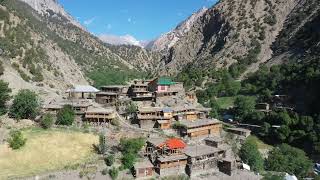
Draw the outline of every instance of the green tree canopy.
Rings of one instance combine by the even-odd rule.
[[[264,161],[258,149],[256,142],[252,140],[247,140],[242,146],[239,151],[239,156],[243,162],[251,166],[254,171],[259,171],[263,170],[263,165]]]
[[[11,90],[8,86],[8,83],[7,83],[2,80],[0,80],[0,114],[4,114],[6,111],[7,110],[6,105],[7,101],[10,100],[10,96]]]
[[[299,177],[304,177],[310,170],[312,166],[312,162],[310,160],[306,155],[305,152],[299,149],[290,146],[286,144],[283,144],[279,146],[270,151],[268,157],[266,161],[266,166],[267,170],[281,172],[286,172],[290,174],[293,174]]]
[[[235,105],[236,114],[238,118],[242,119],[246,116],[251,113],[255,110],[255,100],[252,98],[246,96],[242,96],[242,95],[237,97],[234,103]]]
[[[73,124],[75,117],[75,113],[71,105],[66,105],[60,110],[59,111],[57,115],[57,119],[56,124],[61,125],[65,125],[69,126]]]
[[[22,89],[24,90],[20,90],[16,96],[14,98],[13,103],[10,109],[10,116],[11,116],[18,119],[27,119],[31,118],[31,119],[35,118],[39,111],[39,105],[40,107],[38,96],[35,92],[32,91],[27,89]]]

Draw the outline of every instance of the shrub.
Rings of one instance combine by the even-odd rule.
[[[45,114],[41,120],[40,125],[41,123],[41,125],[44,129],[48,129],[51,128],[54,123],[54,119],[52,114]]]
[[[111,123],[111,125],[115,126],[119,126],[120,124],[119,120],[116,118],[114,119],[112,119],[110,123]]]
[[[22,89],[24,90],[20,90],[13,100],[13,103],[10,109],[10,116],[11,116],[18,119],[22,119],[35,118],[39,111],[39,102],[38,97],[36,93],[32,91],[27,89]]]
[[[98,151],[100,154],[105,154],[107,152],[107,148],[106,139],[105,135],[101,133],[99,136],[99,140]]]
[[[22,131],[16,130],[15,131],[11,131],[10,134],[10,138],[8,140],[9,145],[12,149],[17,150],[15,149],[20,149],[21,147],[25,145],[26,141],[26,140],[23,136],[21,132]]]
[[[112,179],[113,180],[114,180],[118,177],[119,171],[117,168],[113,167],[113,168],[109,170],[109,174]]]
[[[73,124],[75,117],[75,113],[71,105],[66,105],[60,110],[59,111],[57,115],[57,120],[56,124],[61,125],[65,125],[69,126]]]
[[[0,80],[0,114],[4,114],[7,110],[6,105],[7,101],[10,100],[10,96],[11,90],[8,86],[8,83],[4,82],[5,81]]]
[[[107,158],[106,156],[104,160],[107,166],[112,166],[115,161],[115,159],[114,155],[108,155]]]

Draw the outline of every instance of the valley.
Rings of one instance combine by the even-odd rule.
[[[140,46],[125,44],[111,45],[94,33],[67,12],[58,0],[0,0],[0,170],[0,179],[134,179],[263,179],[306,178],[319,179],[317,167],[320,162],[320,106],[319,102],[320,58],[320,3],[316,0],[219,0],[211,7],[204,7],[193,13],[170,31]],[[129,18],[127,23],[137,23]]]

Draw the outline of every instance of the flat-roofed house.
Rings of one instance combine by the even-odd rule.
[[[169,108],[151,107],[147,107],[149,108],[141,108],[138,110],[136,118],[140,127],[140,128],[147,129],[157,128],[162,129],[169,129],[171,126],[172,114],[172,110]]]
[[[218,160],[223,158],[224,156],[225,150],[224,150],[210,146],[204,145],[192,145],[194,146],[190,146],[186,147],[184,151],[188,158],[187,161],[186,171],[189,176],[193,176],[198,175],[202,173],[208,173],[209,171],[213,171],[218,170]]]
[[[180,92],[178,91],[183,89],[183,87],[182,85],[182,89],[176,88],[178,87],[177,84],[179,83],[171,81],[171,78],[165,77],[161,77],[155,79],[149,83],[149,90],[153,92],[155,92],[156,98],[161,97],[175,96],[176,95]]]
[[[154,97],[153,93],[148,90],[148,87],[149,81],[139,80],[135,80],[134,82],[129,89],[128,93],[131,98],[136,101],[153,101]]]
[[[177,107],[175,107],[173,111],[173,116],[174,116],[176,120],[192,120],[203,119],[208,118],[209,113],[211,109],[209,108],[199,108],[191,106],[185,106],[187,107],[181,106]]]
[[[249,135],[250,137],[251,131],[252,130],[241,128],[229,128],[225,129],[228,130],[226,131],[237,135],[240,136],[247,138]]]
[[[161,156],[156,159],[155,164],[155,170],[159,175],[164,176],[173,175],[184,174],[187,162],[187,156],[183,154],[177,154],[179,155],[165,156]]]
[[[148,160],[144,160],[140,162],[136,162],[134,165],[134,176],[137,178],[149,178],[153,176],[154,174],[154,167],[152,163]]]
[[[69,98],[76,99],[93,99],[95,98],[95,94],[101,91],[92,86],[86,85],[76,85],[66,91],[67,94],[68,92]]]
[[[220,121],[216,119],[200,119],[195,121],[183,120],[179,122],[185,126],[180,130],[180,134],[183,136],[186,136],[190,138],[194,138],[204,136],[208,136],[213,135],[220,136],[220,134],[222,130],[222,126],[221,121]]]
[[[96,102],[102,104],[115,106],[119,104],[121,98],[127,97],[128,89],[128,87],[126,86],[116,85],[112,85],[110,86],[102,86],[101,88],[101,92],[96,93]]]
[[[87,100],[75,99],[73,100],[67,100],[57,101],[53,101],[43,106],[44,111],[46,112],[55,114],[66,105],[70,105],[73,109],[77,115],[83,115],[92,104],[91,102]]]
[[[99,125],[104,123],[104,124],[108,123],[117,117],[114,110],[110,108],[91,108],[87,110],[85,114],[85,120],[90,123],[98,123]]]
[[[218,148],[224,144],[224,142],[223,138],[222,138],[219,136],[211,136],[204,139],[206,145],[209,146],[215,147]]]

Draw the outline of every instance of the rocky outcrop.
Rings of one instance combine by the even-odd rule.
[[[160,37],[155,40],[150,42],[146,47],[146,48],[151,50],[154,51],[165,53],[173,46],[190,30],[193,25],[208,9],[206,8],[202,8],[197,12],[192,14],[189,18],[182,22],[173,30],[160,36]]]
[[[19,0],[28,4],[29,5],[40,14],[43,16],[53,17],[58,18],[64,18],[71,23],[76,26],[84,30],[86,29],[76,20],[68,13],[65,11],[63,7],[59,4],[57,0]]]

